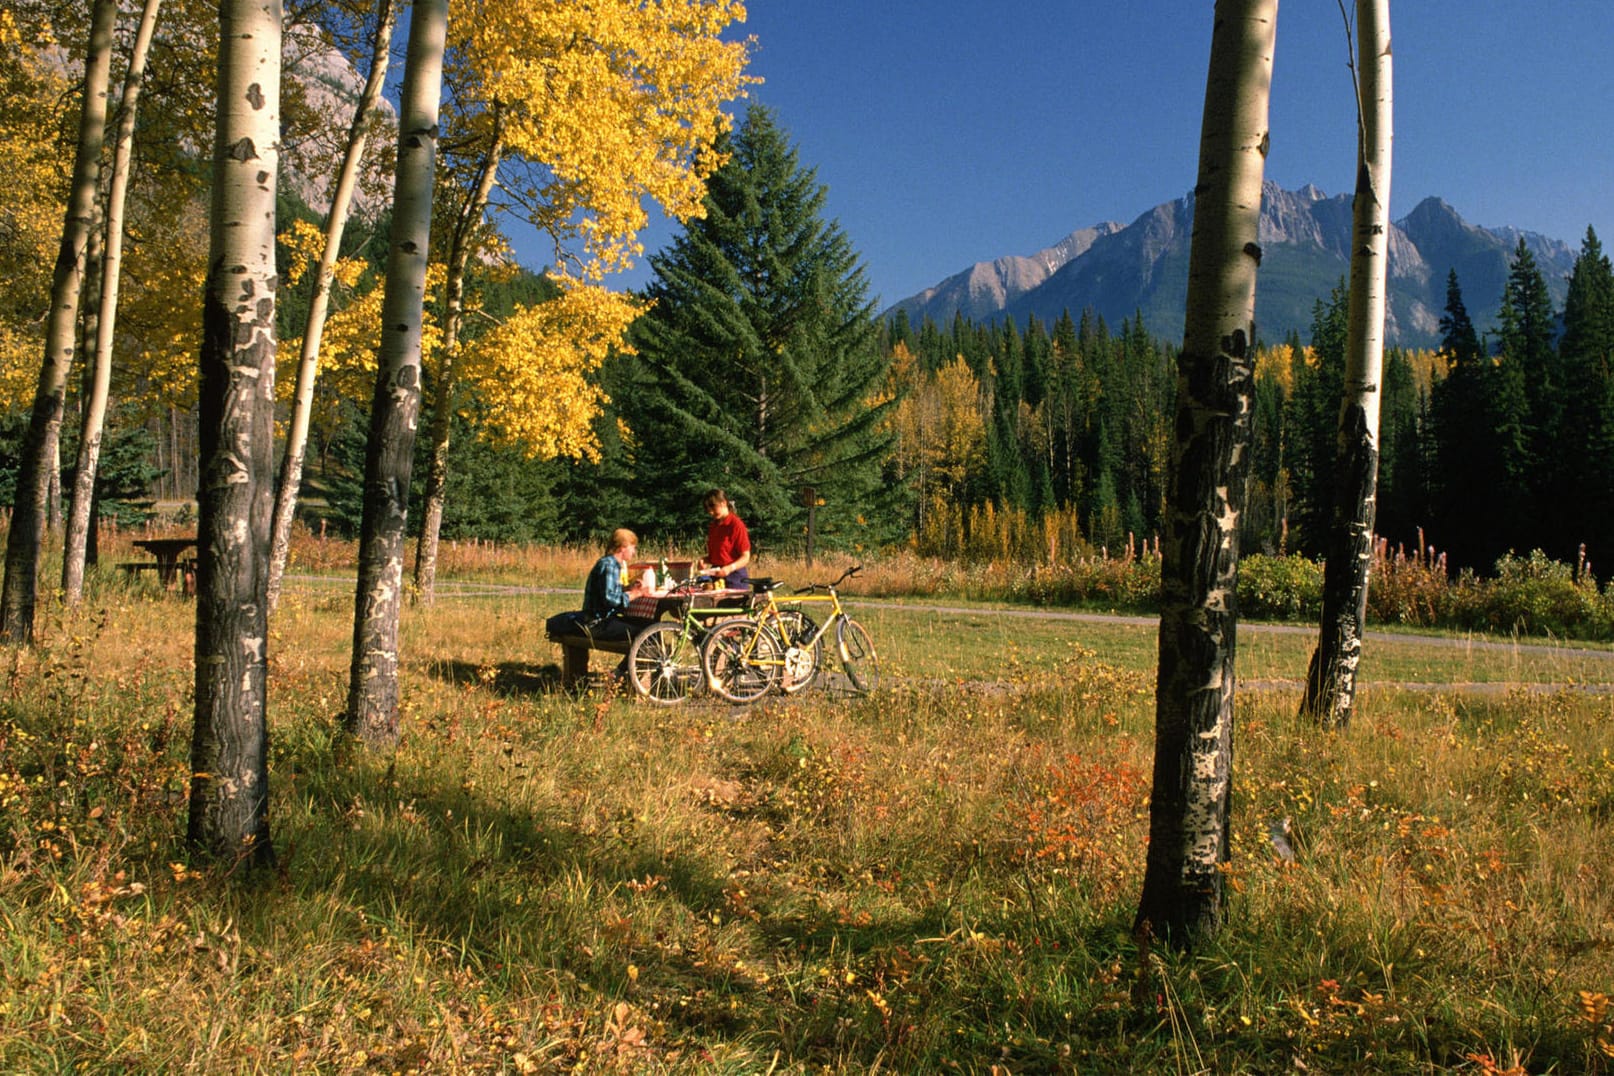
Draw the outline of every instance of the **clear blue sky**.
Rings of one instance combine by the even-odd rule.
[[[861,255],[882,308],[983,259],[1037,251],[1078,228],[1106,220],[1127,221],[1193,187],[1213,5],[1172,0],[1028,0],[999,4],[971,0],[752,0],[742,35],[755,36],[751,71],[765,80],[751,96],[772,108],[828,192],[827,214],[837,219]],[[1391,216],[1398,219],[1427,195],[1441,195],[1470,223],[1515,226],[1578,244],[1590,223],[1608,248],[1614,242],[1614,0],[1414,0],[1391,5],[1396,110]],[[1283,0],[1279,9],[1267,177],[1292,190],[1310,181],[1331,195],[1350,190],[1354,173],[1354,125],[1345,26],[1336,0]],[[674,232],[663,224],[644,236],[648,250],[664,245]],[[620,282],[636,287],[648,277],[643,266]]]

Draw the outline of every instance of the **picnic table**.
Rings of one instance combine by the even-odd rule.
[[[132,572],[155,567],[159,581],[166,589],[173,589],[179,580],[181,555],[198,544],[197,537],[176,536],[170,537],[136,539],[131,544],[152,554],[156,564],[138,562],[122,565],[125,571]]]
[[[699,607],[709,607],[724,603],[740,604],[750,594],[749,590],[724,588],[699,590],[684,588],[661,596],[645,594],[631,600],[624,615],[647,624],[669,614],[681,616],[683,607],[692,602]],[[547,633],[547,638],[562,647],[562,685],[569,689],[587,676],[590,650],[625,654],[631,646],[632,638],[599,638],[584,631],[558,634]],[[675,579],[687,576],[693,561],[668,561],[668,569]],[[637,579],[647,567],[659,567],[659,562],[636,562],[627,566],[630,579]]]

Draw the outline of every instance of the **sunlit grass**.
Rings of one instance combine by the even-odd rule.
[[[1326,737],[1293,716],[1310,638],[1242,631],[1241,678],[1272,683],[1239,697],[1229,922],[1219,938],[1191,955],[1139,954],[1128,931],[1141,877],[1152,732],[1154,636],[1148,625],[920,611],[850,594],[849,609],[873,630],[893,686],[869,700],[818,692],[743,710],[701,701],[673,710],[633,704],[600,688],[564,695],[541,621],[567,599],[532,592],[450,596],[404,616],[404,743],[384,756],[334,748],[346,683],[352,592],[294,581],[275,620],[271,651],[272,820],[280,869],[256,879],[184,864],[192,604],[98,574],[84,613],[44,615],[38,649],[7,652],[0,744],[0,1071],[796,1072],[939,1071],[1345,1071],[1611,1071],[1614,930],[1614,699],[1577,690],[1401,691],[1384,682],[1402,676],[1433,684],[1609,682],[1599,656],[1456,646],[1420,638],[1371,643],[1351,734]],[[1288,818],[1295,863],[1274,856],[1268,833]]]
[[[1116,618],[1112,621],[995,609],[941,612],[910,606],[851,602],[850,607],[896,655],[900,673],[920,678],[995,679],[1022,669],[1059,667],[1077,646],[1096,652],[1109,664],[1152,675],[1158,660],[1156,623],[1142,618]],[[1372,631],[1364,646],[1360,676],[1363,684],[1459,685],[1466,684],[1614,684],[1614,651],[1541,640],[1509,640]],[[1244,681],[1302,683],[1316,639],[1315,630],[1244,623],[1239,634],[1239,675]]]

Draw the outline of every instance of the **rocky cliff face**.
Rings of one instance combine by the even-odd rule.
[[[975,321],[1034,315],[1049,323],[1067,309],[1074,317],[1090,307],[1112,325],[1140,314],[1150,332],[1166,340],[1181,336],[1193,210],[1191,195],[1153,207],[1125,227],[1107,223],[1070,235],[1063,260],[1051,255],[1060,245],[1027,258],[1004,258],[972,267],[894,306],[915,321],[927,316],[942,324],[958,312]],[[1563,242],[1512,228],[1488,229],[1469,224],[1441,199],[1429,197],[1391,228],[1386,336],[1392,345],[1427,346],[1437,342],[1449,268],[1457,271],[1467,307],[1482,331],[1493,321],[1505,285],[1509,260],[1521,236],[1538,261],[1556,302],[1561,304],[1576,252]],[[1266,340],[1280,340],[1292,331],[1308,339],[1314,304],[1348,276],[1352,212],[1350,195],[1329,196],[1311,184],[1289,192],[1270,182],[1265,185],[1258,235],[1265,254],[1257,290],[1257,330]]]
[[[280,182],[310,207],[323,214],[329,207],[357,103],[366,81],[342,52],[324,42],[315,28],[303,24],[287,28],[283,49],[284,74],[282,90],[283,133]],[[383,98],[372,125],[351,212],[360,219],[373,219],[386,206],[391,194],[391,163],[396,147],[397,118],[394,107]]]
[[[988,262],[978,263],[914,297],[910,302],[948,311],[948,320],[956,310],[970,320],[989,320],[1023,295],[1037,288],[1069,261],[1086,253],[1097,239],[1120,230],[1122,226],[1114,221],[1075,231],[1052,246],[1028,256],[1010,255]]]

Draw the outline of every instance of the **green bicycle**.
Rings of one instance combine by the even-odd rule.
[[[702,646],[702,657],[708,686],[717,694],[735,703],[751,703],[776,687],[788,695],[808,688],[820,673],[824,639],[833,631],[840,662],[855,693],[869,694],[877,689],[880,677],[879,659],[869,632],[846,612],[839,599],[837,587],[861,570],[861,565],[851,567],[832,583],[816,583],[799,590],[782,605],[775,594],[783,584],[754,580],[758,592],[752,601],[752,616],[713,626]],[[820,627],[798,606],[810,603],[829,604],[829,615]]]
[[[679,619],[651,624],[636,636],[627,654],[628,679],[637,696],[657,705],[673,706],[682,703],[702,687],[704,678],[702,651],[714,623],[742,615],[738,609],[723,607],[698,608],[700,592],[698,581],[690,580],[676,588],[664,600]]]

